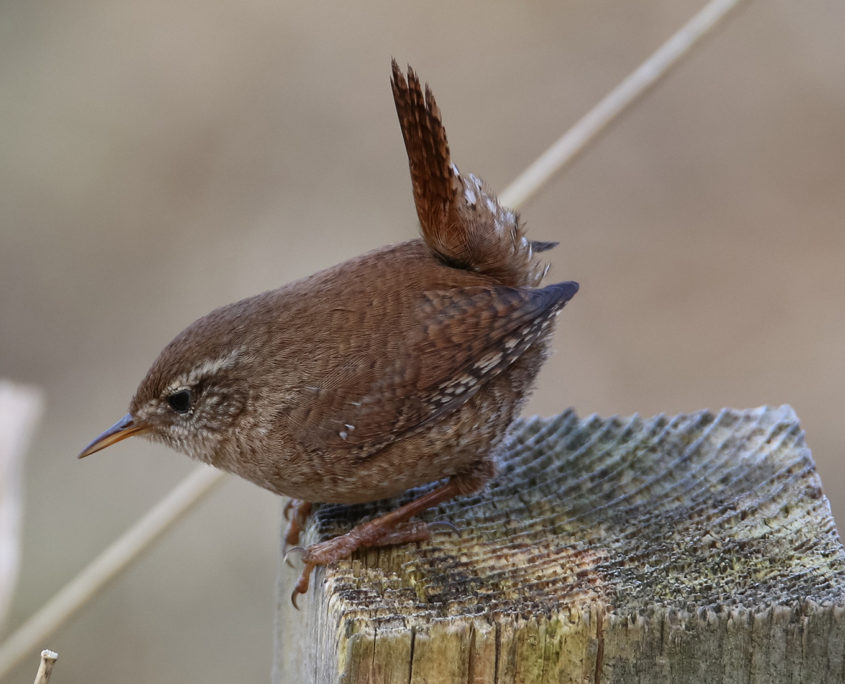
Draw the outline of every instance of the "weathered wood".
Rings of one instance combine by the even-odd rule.
[[[495,481],[481,493],[442,505],[426,517],[451,521],[462,531],[459,537],[441,531],[427,544],[369,551],[317,573],[299,614],[288,601],[296,571],[281,566],[275,674],[276,682],[708,682],[845,682],[845,556],[804,435],[792,408],[785,407],[653,418],[577,418],[571,411],[550,419],[527,419],[514,426]],[[320,506],[308,529],[308,542],[345,531],[357,520],[395,506],[395,500],[373,506]]]

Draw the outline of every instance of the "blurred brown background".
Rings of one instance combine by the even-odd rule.
[[[83,445],[124,413],[132,391],[161,347],[187,323],[217,305],[269,288],[379,245],[408,238],[416,229],[404,152],[388,86],[389,58],[413,64],[438,95],[457,163],[500,189],[697,10],[703,1],[341,3],[233,2],[57,3],[10,0],[0,10],[0,375],[45,387],[48,410],[28,462],[23,576],[10,624],[18,624],[193,467],[187,459],[156,445],[130,441],[80,463],[74,458]],[[552,254],[552,278],[580,280],[583,289],[560,318],[556,355],[544,371],[530,411],[551,415],[573,404],[581,414],[643,414],[791,403],[801,417],[837,518],[845,519],[842,412],[845,401],[845,229],[845,49],[845,4],[832,0],[752,2],[523,212],[533,237],[562,242]],[[269,678],[280,506],[276,497],[233,479],[47,645],[60,653],[55,682],[252,682]],[[35,654],[11,681],[31,682],[38,662]]]

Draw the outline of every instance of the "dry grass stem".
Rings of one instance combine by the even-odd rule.
[[[617,86],[554,143],[509,185],[500,196],[501,203],[506,206],[518,208],[534,197],[552,177],[566,168],[598,138],[614,122],[663,78],[707,35],[745,0],[712,0],[708,4]]]
[[[107,548],[22,625],[0,646],[0,680],[4,677],[12,668],[61,626],[188,512],[223,479],[223,473],[205,466],[196,469],[127,531]]]
[[[55,663],[58,658],[58,653],[46,649],[41,652],[41,662],[33,684],[48,684]]]

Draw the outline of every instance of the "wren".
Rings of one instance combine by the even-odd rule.
[[[312,568],[350,556],[356,549],[425,540],[431,533],[428,525],[409,519],[440,502],[478,490],[494,473],[494,455],[528,395],[548,351],[555,317],[579,289],[574,281],[538,287],[549,268],[536,255],[557,243],[528,241],[517,212],[500,206],[494,194],[473,174],[462,174],[452,162],[440,111],[427,84],[424,90],[411,67],[405,76],[393,60],[391,86],[409,161],[413,195],[423,238],[383,247],[282,287],[219,308],[191,324],[164,348],[136,390],[126,415],[82,450],[80,459],[132,435],[142,435],[292,499],[285,512],[294,509],[285,544],[295,544],[312,502],[357,503],[392,497],[421,484],[440,481],[440,485],[398,509],[303,550],[304,568],[291,597],[307,591]]]

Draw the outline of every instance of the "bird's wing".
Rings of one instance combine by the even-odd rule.
[[[316,448],[353,448],[369,451],[379,448],[434,421],[462,405],[486,383],[505,369],[545,332],[556,314],[578,289],[576,283],[562,283],[537,289],[485,286],[424,293],[410,314],[417,320],[406,328],[411,331],[401,338],[399,331],[385,331],[371,340],[362,340],[361,344],[382,345],[384,350],[368,348],[358,356],[353,354],[310,386],[302,401],[288,417],[299,440]],[[364,358],[369,359],[364,367],[358,361]]]

